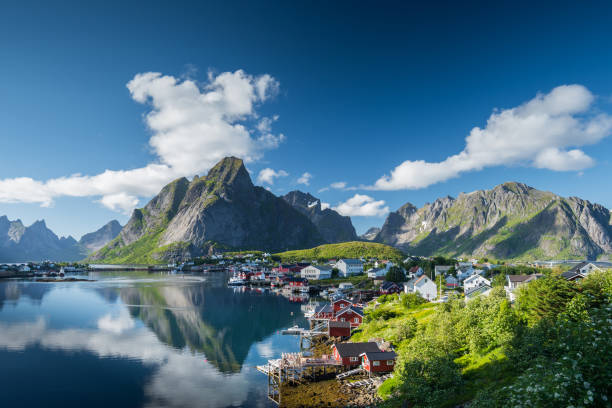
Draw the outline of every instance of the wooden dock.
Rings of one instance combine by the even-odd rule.
[[[303,353],[283,353],[280,359],[269,360],[267,365],[263,365],[257,366],[257,370],[268,376],[268,398],[278,404],[281,402],[281,388],[283,384],[290,383],[301,383],[308,380],[316,380],[317,369],[323,369],[324,375],[330,370],[337,370],[342,367],[341,363],[330,356],[323,356],[320,358],[308,357],[304,357]]]

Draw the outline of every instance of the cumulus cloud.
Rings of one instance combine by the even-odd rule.
[[[375,199],[367,195],[356,194],[344,202],[339,204],[335,207],[333,209],[342,215],[349,216],[376,216],[380,217],[383,216],[389,212],[389,207],[385,205],[385,200],[380,200],[376,201]]]
[[[287,172],[283,170],[276,171],[270,168],[263,168],[259,173],[257,178],[257,182],[261,184],[262,183],[268,184],[270,185],[274,184],[274,180],[277,178],[289,176]]]
[[[107,170],[97,175],[83,175],[79,174],[48,180],[39,180],[23,177],[0,180],[0,202],[13,203],[38,203],[42,206],[51,206],[55,198],[63,196],[82,197],[98,197],[101,204],[113,210],[128,212],[138,204],[138,198],[154,195],[166,184],[175,178],[204,173],[223,157],[236,156],[251,162],[261,158],[265,150],[275,148],[284,140],[284,136],[272,134],[271,125],[278,117],[258,118],[257,107],[277,92],[279,83],[268,74],[256,77],[239,70],[215,75],[209,74],[207,82],[202,85],[191,79],[182,79],[153,72],[138,74],[126,85],[134,101],[147,105],[151,109],[145,116],[145,122],[152,134],[148,144],[157,158],[144,167],[126,170]],[[248,124],[255,120],[259,121],[251,128]]]
[[[612,117],[606,114],[593,112],[594,97],[588,89],[580,85],[565,85],[554,88],[549,94],[539,94],[531,100],[517,107],[498,111],[491,114],[484,128],[474,127],[466,139],[466,145],[463,151],[440,162],[413,161],[409,160],[404,162],[391,171],[389,175],[382,175],[370,189],[380,190],[418,189],[459,176],[461,173],[480,170],[486,167],[519,164],[557,171],[573,171],[585,169],[594,165],[594,160],[577,147],[594,144],[608,136],[612,130]]]
[[[312,176],[310,173],[306,172],[304,173],[303,173],[297,181],[298,184],[303,184],[307,186],[310,184],[310,179],[311,181]]]

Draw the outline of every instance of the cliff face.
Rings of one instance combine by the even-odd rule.
[[[276,251],[315,246],[325,242],[315,225],[305,216],[282,199],[275,196],[263,188],[253,185],[242,161],[236,158],[225,158],[212,168],[205,177],[196,177],[190,182],[185,178],[178,179],[168,185],[142,209],[137,209],[118,237],[92,256],[91,259],[113,262],[153,262],[163,260],[178,260],[204,254],[213,247],[232,249],[259,249],[269,251]]]
[[[375,227],[370,227],[365,233],[360,236],[361,239],[368,241],[373,241],[381,231],[381,228]]]
[[[511,182],[499,185],[490,190],[482,190],[460,195],[456,198],[444,197],[419,209],[408,203],[389,215],[375,240],[399,247],[413,254],[432,255],[430,254],[492,256],[498,258],[554,258],[563,257],[592,259],[602,254],[612,252],[612,229],[610,225],[610,213],[606,208],[575,197],[564,198],[549,192],[540,191],[520,183]]]
[[[83,235],[79,241],[79,244],[83,246],[89,252],[95,252],[103,247],[117,236],[121,231],[122,227],[117,220],[113,220],[94,232]]]
[[[357,239],[356,233],[351,221],[350,217],[343,216],[330,208],[322,209],[320,200],[308,193],[295,190],[281,197],[294,208],[309,218],[312,223],[316,226],[321,235],[327,243],[333,243],[353,241]]]

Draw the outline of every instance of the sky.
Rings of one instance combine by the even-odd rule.
[[[610,183],[612,143],[612,7],[604,2],[474,2],[469,5],[450,2],[270,2],[266,1],[168,2],[48,2],[6,1],[0,16],[0,214],[29,224],[43,218],[56,234],[79,237],[116,218],[124,225],[132,209],[142,206],[168,182],[178,177],[202,175],[223,156],[242,156],[254,181],[280,196],[296,189],[312,193],[325,205],[351,217],[358,233],[383,224],[387,214],[408,202],[419,206],[443,196],[489,188],[507,181],[517,181],[564,196],[577,196],[612,208]]]

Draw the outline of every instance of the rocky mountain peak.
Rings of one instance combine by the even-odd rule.
[[[212,181],[220,185],[229,186],[235,186],[239,188],[248,188],[253,186],[250,176],[244,165],[243,160],[235,157],[226,157],[216,164],[208,173],[206,177],[207,180]]]
[[[549,192],[538,190],[520,182],[507,182],[489,189],[460,194],[457,199],[445,197],[428,204],[417,210],[409,203],[389,215],[376,239],[377,241],[397,246],[416,254],[429,255],[440,254],[453,256],[470,255],[485,255],[500,259],[513,258],[543,258],[564,257],[593,258],[612,251],[612,229],[610,225],[610,212],[602,206],[577,198],[564,198]]]
[[[286,201],[290,204],[295,207],[308,208],[312,208],[317,206],[320,211],[320,200],[309,193],[305,193],[299,190],[295,190],[286,194],[283,198]]]

